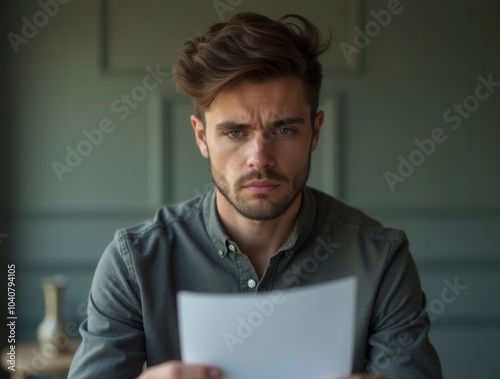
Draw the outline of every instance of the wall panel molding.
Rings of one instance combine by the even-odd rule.
[[[176,53],[185,40],[198,34],[212,24],[227,20],[236,13],[247,11],[262,13],[271,18],[278,18],[286,14],[295,13],[305,16],[318,25],[324,33],[330,32],[334,38],[334,42],[323,58],[325,70],[329,73],[358,73],[361,67],[362,52],[351,55],[349,63],[338,45],[342,42],[353,44],[355,26],[362,27],[362,0],[338,0],[330,2],[319,0],[278,0],[271,2],[264,0],[243,1],[221,15],[214,6],[212,1],[186,0],[145,0],[140,2],[133,0],[102,0],[102,62],[103,70],[108,73],[134,74],[140,72],[148,65],[161,64],[165,69],[170,68],[175,59]]]

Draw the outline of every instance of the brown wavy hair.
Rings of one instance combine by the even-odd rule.
[[[201,118],[220,92],[244,79],[260,81],[281,76],[294,75],[302,79],[312,116],[316,115],[323,74],[318,57],[330,47],[331,35],[324,42],[318,28],[304,17],[293,14],[286,15],[277,20],[253,13],[246,12],[235,15],[226,23],[215,23],[204,34],[186,41],[180,50],[172,71],[174,81],[178,89],[186,93],[193,98],[196,114]]]

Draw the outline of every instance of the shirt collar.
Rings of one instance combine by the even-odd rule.
[[[316,214],[316,200],[310,188],[305,187],[302,194],[302,201],[300,210],[293,230],[285,243],[281,247],[278,251],[287,251],[287,255],[290,259],[295,252],[309,235],[313,226]],[[209,236],[217,250],[225,252],[230,241],[220,221],[216,207],[216,189],[214,188],[206,194],[203,200],[203,211],[205,227]]]

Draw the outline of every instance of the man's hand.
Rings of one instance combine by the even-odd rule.
[[[143,372],[137,379],[218,379],[222,377],[222,372],[217,368],[208,366],[190,365],[186,365],[179,361],[169,361],[169,362],[154,366]]]

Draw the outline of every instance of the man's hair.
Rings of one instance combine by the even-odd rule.
[[[219,93],[242,80],[262,81],[282,76],[292,75],[300,78],[303,82],[307,101],[313,117],[317,111],[322,78],[322,67],[317,57],[327,50],[331,41],[330,37],[324,42],[318,28],[304,17],[292,14],[286,15],[276,21],[258,14],[246,12],[235,15],[226,23],[215,23],[202,35],[186,41],[179,52],[177,61],[173,67],[173,78],[178,88],[193,98],[196,114],[201,118],[211,105]]]

